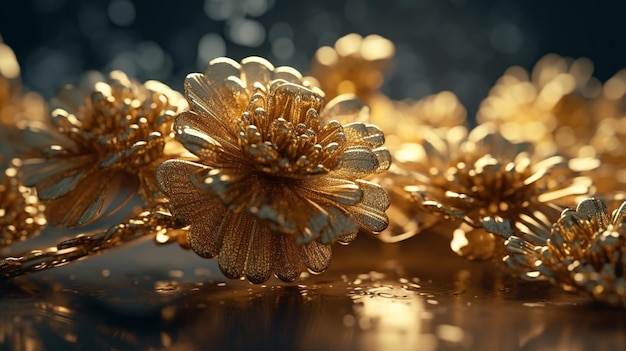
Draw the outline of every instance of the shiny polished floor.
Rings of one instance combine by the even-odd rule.
[[[626,344],[626,311],[595,304],[585,297],[568,294],[547,284],[522,282],[506,274],[496,262],[469,263],[449,252],[444,238],[426,233],[400,244],[384,244],[364,235],[347,247],[335,246],[332,267],[319,276],[305,275],[297,283],[283,283],[273,278],[265,286],[224,279],[213,260],[204,260],[175,246],[157,246],[148,241],[120,249],[80,262],[5,282],[1,287],[0,350],[67,350],[74,349],[143,350],[271,349],[278,350],[621,350]]]

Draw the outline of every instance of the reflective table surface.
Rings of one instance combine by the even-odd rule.
[[[274,278],[262,285],[223,278],[215,261],[202,259],[176,246],[157,246],[150,241],[134,244],[76,263],[4,282],[1,287],[0,350],[198,350],[215,349],[338,350],[620,350],[626,346],[626,311],[595,304],[585,297],[569,294],[547,284],[521,281],[507,274],[497,262],[468,262],[450,253],[445,238],[426,233],[399,244],[385,244],[363,234],[348,246],[334,246],[333,261],[329,270],[318,276],[305,274],[296,283],[283,283]]]

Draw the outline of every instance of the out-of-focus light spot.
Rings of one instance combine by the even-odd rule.
[[[273,42],[272,47],[272,52],[275,57],[282,60],[287,60],[291,58],[295,52],[295,46],[292,40],[288,38],[279,38]]]
[[[198,44],[198,66],[202,69],[206,68],[209,61],[217,57],[226,56],[226,44],[223,38],[219,35],[215,33],[208,33],[203,35]]]
[[[315,55],[315,59],[321,64],[325,66],[331,66],[337,63],[338,61],[338,56],[335,50],[332,48],[328,46],[324,46],[320,48],[319,48],[316,53]]]
[[[231,0],[206,0],[204,4],[204,11],[207,16],[211,19],[219,21],[225,20],[230,18],[234,15],[236,2]]]
[[[506,54],[513,54],[518,52],[522,48],[523,40],[523,34],[519,28],[513,23],[502,23],[495,26],[490,33],[490,41],[494,49],[498,52]]]
[[[11,49],[7,46],[0,43],[0,75],[1,75],[9,79],[14,79],[19,77],[20,73],[20,68],[15,55]]]
[[[364,59],[373,61],[378,60],[388,59],[392,58],[395,52],[395,48],[394,44],[390,41],[380,36],[376,35],[370,35],[364,39],[361,47],[360,52]]]
[[[437,326],[436,331],[438,338],[444,341],[454,344],[459,344],[463,342],[465,338],[465,334],[463,330],[459,327],[451,325],[444,324]]]
[[[230,40],[239,45],[253,47],[258,47],[265,41],[265,30],[262,24],[254,20],[246,19],[236,19],[228,23],[227,34]]]
[[[267,0],[244,0],[244,1],[243,5],[247,14],[252,17],[257,17],[262,15],[267,12],[268,8],[269,8]]]
[[[148,71],[156,71],[160,69],[164,66],[165,60],[165,54],[161,48],[157,43],[153,42],[141,42],[137,48],[137,56],[138,64],[143,70]]]
[[[272,24],[269,30],[268,34],[268,38],[272,44],[276,39],[285,38],[293,39],[293,30],[291,26],[287,23],[283,22],[277,22]]]
[[[414,292],[397,287],[384,287],[367,289],[364,297],[355,300],[354,310],[357,324],[360,329],[371,337],[370,349],[404,349],[406,345],[420,345],[419,350],[435,350],[437,346],[437,341],[433,334],[425,334],[420,315],[425,309],[422,298]]]
[[[616,100],[622,98],[626,93],[626,69],[613,77],[607,81],[604,85],[603,91],[604,95],[609,99]]]
[[[132,2],[127,0],[114,0],[109,3],[108,10],[109,19],[115,24],[119,26],[129,26],[134,22],[136,13],[135,8]]]
[[[119,70],[123,71],[128,75],[132,77],[137,77],[138,69],[135,57],[131,52],[122,52],[115,56],[110,62],[108,66],[109,70]]]

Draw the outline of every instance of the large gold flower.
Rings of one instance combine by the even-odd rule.
[[[486,259],[492,256],[496,247],[496,238],[492,233],[499,234],[498,228],[506,224],[512,227],[519,225],[532,226],[538,217],[556,218],[564,207],[573,202],[575,197],[589,192],[591,186],[589,178],[579,176],[579,171],[597,166],[597,161],[590,159],[569,159],[558,156],[549,157],[534,151],[529,143],[513,143],[498,134],[492,124],[482,124],[468,133],[464,127],[451,128],[444,133],[424,131],[424,143],[405,144],[404,148],[394,153],[396,169],[390,175],[390,180],[403,186],[410,208],[404,209],[406,219],[413,224],[412,232],[404,233],[384,232],[390,242],[398,235],[405,238],[443,219],[450,219],[456,222],[451,247],[456,253],[471,259]]]
[[[355,33],[351,33],[340,38],[336,41],[334,47],[324,46],[318,49],[310,65],[309,74],[318,80],[321,88],[329,100],[342,94],[355,94],[363,101],[370,103],[372,97],[376,95],[384,80],[384,74],[390,69],[392,60],[395,53],[395,46],[391,41],[378,35],[369,35],[365,37]]]
[[[535,230],[524,232],[519,232],[506,241],[509,254],[505,261],[524,278],[532,280],[546,279],[568,291],[580,291],[588,294],[596,300],[612,305],[620,305],[626,307],[626,202],[622,203],[611,215],[604,201],[592,198],[581,201],[575,210],[566,209],[550,230]]]
[[[320,272],[326,269],[330,261],[330,243],[337,241],[347,243],[355,237],[360,228],[372,232],[384,230],[388,221],[384,211],[389,205],[388,197],[381,187],[362,178],[386,170],[390,164],[390,154],[382,145],[384,141],[383,132],[374,125],[346,122],[367,112],[363,104],[351,97],[334,99],[324,106],[322,91],[308,85],[299,72],[289,67],[275,68],[263,58],[251,57],[239,63],[227,58],[212,60],[204,74],[190,74],[185,81],[185,93],[192,110],[178,115],[174,125],[178,140],[199,158],[199,162],[176,160],[165,161],[157,170],[157,182],[169,197],[173,215],[190,225],[189,242],[192,249],[202,257],[218,257],[219,267],[228,278],[245,277],[253,283],[265,282],[274,272],[281,280],[292,281],[298,278],[303,265],[313,272]]]
[[[22,174],[19,170],[20,160],[14,160],[12,165],[5,170],[0,185],[0,247],[7,246],[17,241],[25,240],[26,238],[37,234],[44,228],[46,221],[44,214],[44,206],[40,202],[34,189],[23,186],[23,178]]]
[[[123,72],[113,71],[106,81],[99,78],[83,87],[68,86],[62,90],[55,103],[60,107],[52,112],[51,127],[34,123],[28,124],[27,142],[32,148],[29,158],[24,163],[23,168],[27,177],[26,184],[37,188],[39,198],[46,204],[46,217],[50,223],[69,227],[85,225],[97,219],[106,205],[116,199],[128,197],[116,195],[125,194],[130,196],[139,190],[146,201],[156,201],[158,197],[154,174],[157,165],[165,159],[180,152],[174,144],[171,126],[175,115],[187,106],[181,95],[159,82],[151,81],[141,84],[129,79]],[[120,191],[128,188],[128,192]]]

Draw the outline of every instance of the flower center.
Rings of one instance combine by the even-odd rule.
[[[498,215],[505,218],[509,218],[519,215],[523,208],[527,207],[531,198],[535,195],[536,189],[533,184],[527,185],[523,182],[532,175],[532,170],[526,165],[516,165],[515,161],[503,162],[488,154],[482,156],[473,163],[459,162],[454,167],[448,168],[447,179],[455,179],[453,187],[445,193],[449,197],[466,197],[460,203],[470,218]]]
[[[268,93],[263,86],[257,85],[257,90],[252,96],[246,109],[237,121],[239,132],[239,143],[241,148],[258,170],[266,174],[291,178],[307,178],[325,174],[339,165],[345,142],[342,126],[335,120],[321,127],[319,112],[322,106],[322,97],[307,88],[277,79],[269,88]]]

